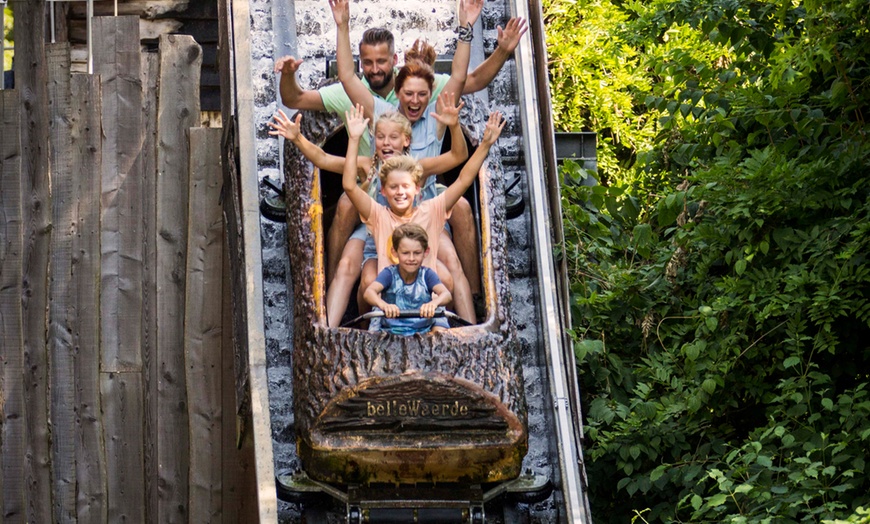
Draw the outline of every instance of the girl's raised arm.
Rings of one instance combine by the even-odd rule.
[[[368,194],[357,185],[358,159],[356,153],[358,149],[360,138],[366,130],[369,119],[364,117],[363,109],[358,103],[354,108],[346,112],[346,128],[348,135],[348,150],[345,160],[342,178],[342,185],[344,190],[364,221],[368,219],[374,202]]]
[[[267,124],[273,129],[268,134],[275,136],[281,136],[295,145],[310,162],[322,171],[328,171],[334,173],[343,173],[345,158],[327,153],[320,147],[310,141],[302,134],[300,129],[301,113],[296,114],[295,122],[289,118],[281,109],[273,117],[274,121]],[[359,170],[358,175],[364,180],[371,160],[364,157],[366,164],[362,166],[358,166]]]
[[[320,169],[337,173],[342,172],[345,162],[344,158],[326,153],[323,149],[311,142],[300,131],[301,113],[297,113],[295,121],[289,119],[281,109],[273,117],[274,121],[267,124],[273,129],[268,134],[275,136],[281,136],[293,143],[311,163]]]

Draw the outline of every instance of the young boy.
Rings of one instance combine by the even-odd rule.
[[[385,268],[365,291],[364,298],[369,304],[384,311],[384,317],[380,324],[380,330],[404,336],[431,331],[440,331],[449,327],[446,318],[433,318],[436,308],[448,304],[452,298],[450,293],[431,268],[425,267],[422,263],[429,250],[427,233],[420,225],[408,223],[396,228],[391,237],[392,242],[391,253],[399,262]],[[420,318],[398,318],[400,310],[419,309]]]
[[[357,149],[360,137],[366,129],[368,119],[364,118],[362,106],[358,106],[347,113],[348,149],[342,179],[343,188],[359,213],[362,220],[369,228],[374,239],[378,257],[378,272],[397,262],[390,259],[389,239],[394,229],[403,223],[418,223],[427,233],[430,242],[428,254],[422,264],[431,268],[437,268],[438,240],[451,210],[476,177],[492,146],[499,136],[505,124],[499,112],[493,112],[488,119],[480,145],[461,171],[457,180],[438,196],[422,202],[419,206],[415,206],[415,198],[420,191],[422,169],[417,161],[410,157],[402,155],[393,157],[385,161],[380,170],[381,192],[387,202],[387,206],[380,205],[356,184],[357,168],[357,155],[353,154]],[[443,281],[445,276],[439,275]]]

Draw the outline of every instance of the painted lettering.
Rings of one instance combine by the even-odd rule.
[[[407,418],[430,417],[468,417],[471,411],[469,405],[456,400],[449,402],[427,402],[421,399],[402,400],[392,399],[384,401],[366,401],[365,413],[366,417],[398,417]]]

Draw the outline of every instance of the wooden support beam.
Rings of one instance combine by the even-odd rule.
[[[72,239],[72,256],[71,275],[73,282],[71,302],[74,315],[75,330],[72,334],[72,344],[75,350],[73,381],[75,392],[76,428],[74,432],[77,488],[76,512],[79,523],[107,523],[107,464],[105,443],[103,437],[103,410],[100,396],[99,295],[100,267],[100,189],[102,145],[100,78],[92,75],[73,75],[71,81],[71,147],[72,153],[70,170],[74,175],[74,190],[76,197],[75,234]]]
[[[101,165],[100,292],[100,387],[108,481],[107,508],[108,521],[116,522],[124,518],[133,522],[144,521],[144,438],[141,338],[142,330],[143,232],[141,142],[142,142],[140,60],[138,21],[135,17],[99,17],[94,19],[94,71],[101,78],[103,139]]]
[[[101,235],[101,335],[102,357],[101,372],[141,371],[141,330],[143,235],[141,143],[142,139],[142,88],[140,78],[140,48],[138,36],[138,20],[134,17],[99,17],[94,19],[94,70],[101,78],[104,141],[102,162]]]
[[[52,227],[49,150],[48,76],[45,55],[45,1],[14,2],[15,84],[21,96],[21,167],[24,240],[22,256],[24,271],[22,282],[23,332],[24,409],[21,415],[25,425],[25,469],[22,479],[26,495],[25,519],[29,522],[52,522],[53,494],[51,476],[51,437],[49,413],[49,376],[46,338],[47,326],[50,239]]]
[[[23,322],[21,304],[23,269],[22,183],[20,129],[20,98],[18,90],[0,90],[0,349],[0,452],[0,511],[5,519],[25,521],[25,486],[22,481],[25,473],[25,445],[26,433],[24,416],[23,381]]]
[[[189,495],[189,521],[194,522],[215,522],[221,520],[221,463],[215,460],[221,453],[221,425],[223,420],[221,405],[222,281],[223,254],[222,250],[223,222],[220,204],[221,178],[221,128],[190,128],[190,142],[189,228],[187,248],[186,292],[184,345],[190,442]]]
[[[160,37],[160,72],[157,120],[157,241],[156,245],[157,321],[158,326],[156,354],[159,372],[157,387],[158,435],[172,435],[172,441],[158,442],[157,447],[159,483],[156,522],[188,521],[189,420],[185,403],[178,401],[186,396],[185,364],[183,348],[186,252],[187,240],[189,177],[187,129],[199,125],[199,102],[198,89],[202,52],[191,37],[183,35],[165,35]]]
[[[70,116],[71,93],[69,69],[70,59],[68,43],[47,45],[48,87],[50,118],[50,147],[52,202],[52,221],[55,225],[51,233],[51,263],[52,277],[50,283],[48,350],[50,374],[50,402],[52,433],[52,457],[54,501],[54,522],[75,521],[77,484],[75,460],[75,440],[67,437],[75,434],[75,412],[73,372],[74,351],[72,334],[76,330],[72,291],[74,284],[72,280],[72,243],[76,233],[78,205],[74,178],[71,171],[71,153]]]
[[[143,175],[142,185],[144,246],[143,271],[143,305],[142,339],[144,402],[144,423],[146,439],[144,453],[145,487],[145,522],[156,522],[158,503],[158,463],[157,450],[159,437],[157,403],[159,372],[157,353],[157,288],[156,277],[157,211],[156,194],[157,177],[156,173],[157,109],[157,100],[159,69],[159,58],[157,53],[144,53],[141,60],[143,92],[142,105],[143,132],[142,153]]]

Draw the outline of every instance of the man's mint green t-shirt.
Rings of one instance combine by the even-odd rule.
[[[317,89],[320,95],[326,111],[333,113],[338,114],[345,123],[346,111],[349,111],[353,106],[341,83],[337,83]],[[436,99],[447,83],[450,77],[445,74],[436,74],[431,97],[432,100]],[[360,141],[359,152],[359,156],[370,156],[372,153],[372,138],[370,133],[366,132],[362,137]],[[370,89],[366,79],[363,76],[361,79],[364,85],[372,92],[375,97],[381,98],[394,106],[398,106],[398,99],[394,90],[391,90],[385,99]],[[398,69],[394,69],[394,75],[398,73]]]

